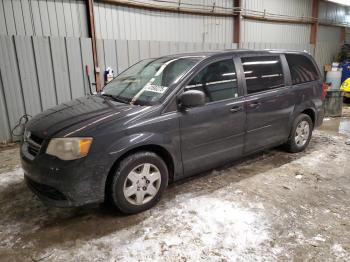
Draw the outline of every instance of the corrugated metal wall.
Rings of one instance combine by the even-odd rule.
[[[105,39],[147,40],[164,41],[189,42],[202,42],[229,43],[233,41],[233,22],[231,17],[215,17],[173,13],[156,11],[144,10],[133,8],[106,4],[97,2],[94,9],[96,28],[96,34],[98,38]],[[211,6],[216,2],[216,8],[222,7],[232,7],[232,1],[228,0],[216,1],[200,1],[196,0],[191,4],[199,4]],[[162,5],[167,4],[162,2]]]
[[[2,35],[0,38],[0,85],[1,89],[0,96],[0,119],[1,123],[0,134],[0,141],[11,140],[10,130],[17,124],[20,117],[24,114],[34,115],[53,106],[72,99],[83,96],[88,93],[87,84],[88,79],[84,72],[83,65],[88,64],[92,69],[93,65],[91,47],[91,40],[87,38],[38,37],[22,36],[6,36]]]
[[[340,38],[341,39],[341,27],[326,26],[320,25],[318,28],[316,49],[315,54],[316,61],[323,73],[323,68],[324,64],[329,64],[337,59],[336,58],[341,46]],[[319,19],[324,22],[337,23],[341,23],[350,25],[350,8],[343,6],[334,4],[329,2],[321,1],[319,8]]]
[[[84,1],[80,0],[1,0],[0,7],[0,34],[7,35],[48,36],[88,37],[88,29],[87,24],[86,9]]]
[[[337,5],[333,3],[324,1],[320,1],[319,10],[319,19],[325,21],[325,22],[342,23],[346,24],[350,27],[350,14],[349,12],[350,8],[341,5]]]
[[[336,27],[330,26],[319,25],[317,35],[317,41],[320,42],[333,42],[339,44],[340,44],[341,36],[341,29],[340,27]]]
[[[322,73],[324,64],[329,64],[333,61],[336,61],[338,52],[340,51],[341,43],[340,44],[341,32],[341,28],[339,27],[324,26],[320,25],[318,28],[317,39],[315,54],[316,61],[320,68]]]
[[[254,21],[247,19],[243,21],[242,32],[242,42],[258,42],[281,43],[292,43],[294,44],[309,43],[310,35],[310,26],[303,24],[275,23],[270,22]],[[296,0],[292,1],[288,0],[246,0],[242,2],[243,8],[248,9],[242,12],[244,13],[249,13],[251,9],[262,13],[265,11],[270,15],[294,16],[299,17],[311,17],[312,0]]]
[[[302,24],[281,24],[269,22],[258,21],[254,21],[246,19],[242,21],[242,42],[253,42],[292,43],[299,43],[297,44],[305,43],[309,43],[310,35],[310,26]]]
[[[250,10],[265,12],[263,11],[266,10],[266,12],[281,15],[295,16],[302,17],[302,16],[306,17],[311,16],[312,10],[312,0],[243,0],[242,3],[243,8]]]

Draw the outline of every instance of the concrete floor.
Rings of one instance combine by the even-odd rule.
[[[346,108],[342,118],[326,119],[322,128],[314,132],[313,138],[307,150],[297,154],[289,154],[279,148],[257,154],[237,163],[169,186],[163,199],[155,208],[138,215],[124,216],[104,206],[96,206],[72,209],[47,208],[24,186],[22,171],[19,166],[17,147],[0,150],[0,261],[149,261],[153,260],[164,261],[210,260],[215,261],[237,260],[242,261],[264,260],[269,261],[283,260],[304,261],[350,261],[350,145],[345,144],[350,138],[350,108]]]

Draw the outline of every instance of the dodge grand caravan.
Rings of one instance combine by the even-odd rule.
[[[213,168],[257,151],[283,144],[291,152],[298,152],[307,148],[313,129],[321,124],[323,119],[323,100],[325,95],[317,66],[309,54],[302,52],[267,50],[262,51],[228,50],[223,51],[174,55],[140,61],[123,72],[103,88],[102,92],[59,105],[35,116],[27,123],[21,148],[21,159],[27,186],[45,202],[57,206],[75,206],[108,201],[124,213],[135,213],[148,209],[156,204],[170,182]]]

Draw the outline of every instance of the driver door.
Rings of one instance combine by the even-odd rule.
[[[242,155],[244,143],[245,121],[246,115],[240,82],[238,78],[234,60],[231,56],[208,64],[201,69],[189,82],[185,87],[184,91],[189,90],[199,90],[204,92],[206,96],[206,105],[187,109],[180,113],[180,129],[182,158],[184,169],[184,173],[186,176],[215,166]]]

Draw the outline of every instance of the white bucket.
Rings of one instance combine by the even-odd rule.
[[[340,89],[341,81],[341,76],[342,72],[340,71],[328,71],[326,75],[326,82],[327,84],[330,83],[330,89],[334,90],[338,90]]]

